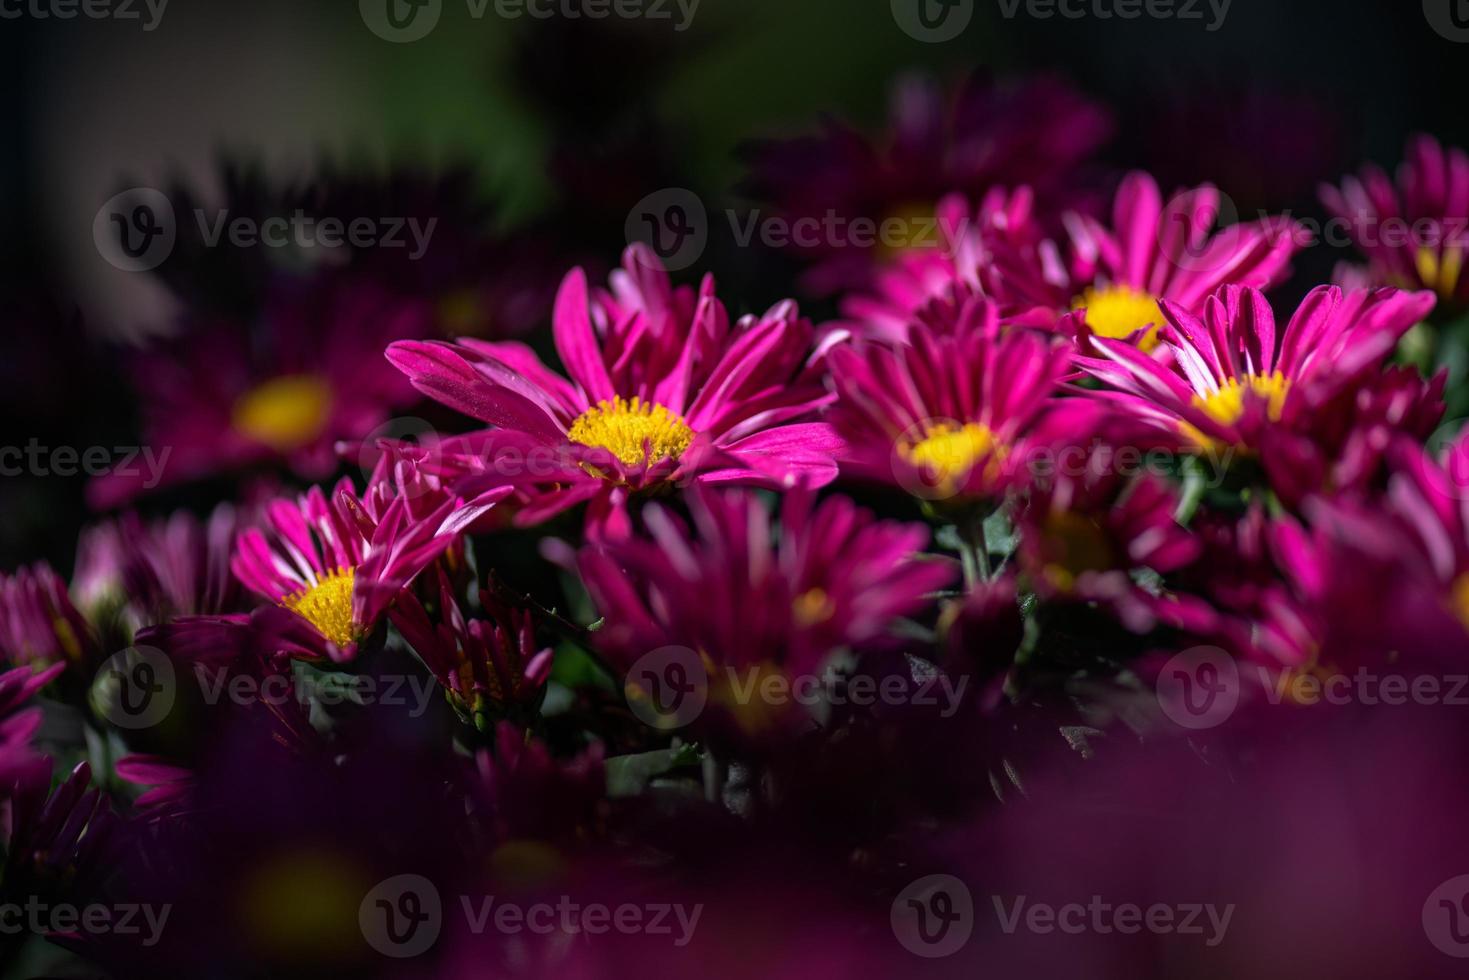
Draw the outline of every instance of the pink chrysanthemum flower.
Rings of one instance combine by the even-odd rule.
[[[398,462],[389,478],[386,456],[365,494],[359,499],[348,480],[340,481],[329,499],[317,486],[293,501],[277,500],[266,509],[266,529],[250,528],[239,534],[231,570],[247,588],[295,615],[293,656],[344,661],[354,658],[359,642],[372,633],[386,611],[418,574],[454,544],[463,530],[484,515],[510,489],[494,489],[467,503],[455,497],[406,462]]]
[[[533,619],[529,612],[508,607],[494,598],[488,590],[481,591],[481,605],[490,616],[482,620],[465,617],[448,578],[440,569],[437,586],[437,623],[412,592],[404,592],[389,617],[412,648],[417,652],[446,692],[455,709],[484,729],[509,710],[538,704],[553,663],[552,649],[537,647]]]
[[[72,591],[81,607],[94,618],[117,613],[129,631],[160,624],[178,616],[234,613],[248,608],[238,582],[230,572],[229,563],[239,522],[234,507],[227,504],[217,507],[205,521],[183,510],[162,520],[146,522],[134,512],[88,527],[79,540]]]
[[[1003,328],[993,305],[977,298],[967,302],[950,333],[915,331],[911,345],[866,344],[836,347],[829,358],[839,400],[831,416],[848,447],[843,466],[863,477],[897,484],[916,495],[930,500],[995,498],[1024,476],[1034,449],[1064,442],[1068,436],[1092,433],[1104,407],[1085,399],[1058,399],[1061,383],[1071,372],[1070,348],[1034,331]]]
[[[1114,390],[1092,393],[1131,414],[1186,450],[1210,452],[1227,449],[1260,454],[1267,471],[1284,470],[1298,462],[1294,445],[1282,437],[1338,428],[1353,407],[1351,396],[1363,378],[1378,370],[1404,333],[1434,308],[1433,295],[1385,289],[1344,294],[1335,287],[1320,287],[1309,294],[1277,341],[1274,313],[1259,290],[1229,286],[1206,302],[1202,319],[1165,300],[1160,306],[1168,322],[1159,332],[1173,359],[1167,364],[1121,340],[1094,338],[1100,357],[1077,357],[1077,365]]]
[[[1097,442],[1083,452],[1059,452],[1049,475],[1037,480],[1018,516],[1021,532],[1020,558],[1035,590],[1052,599],[1098,603],[1110,609],[1127,628],[1143,634],[1161,622],[1177,628],[1197,629],[1211,622],[1208,606],[1195,599],[1143,587],[1135,574],[1143,570],[1166,575],[1197,559],[1201,543],[1174,519],[1180,501],[1177,488],[1157,474],[1128,471],[1115,447]]]
[[[784,496],[777,534],[768,511],[755,493],[696,490],[689,495],[692,527],[657,503],[645,509],[648,536],[580,550],[575,560],[595,604],[607,621],[595,635],[601,650],[623,670],[647,653],[675,644],[697,652],[712,670],[710,698],[718,702],[725,670],[792,677],[818,677],[835,651],[878,649],[895,641],[895,621],[930,607],[933,593],[953,583],[954,563],[921,556],[930,539],[926,526],[879,520],[841,496],[816,503],[811,492],[798,491]],[[762,728],[767,719],[757,710],[746,722]]]
[[[1333,216],[1346,222],[1357,246],[1370,263],[1369,274],[1376,284],[1409,289],[1426,288],[1457,307],[1469,304],[1469,278],[1463,275],[1466,254],[1469,250],[1469,156],[1461,149],[1444,149],[1432,136],[1418,135],[1410,141],[1395,182],[1376,165],[1366,165],[1358,176],[1345,178],[1340,187],[1322,186],[1321,199]]]
[[[933,215],[933,202],[953,191],[979,198],[992,188],[1028,184],[1060,207],[1076,204],[1075,175],[1079,166],[1106,141],[1113,126],[1107,112],[1056,78],[1041,77],[1013,86],[998,85],[986,75],[974,75],[949,98],[935,82],[919,77],[904,79],[894,90],[888,136],[880,143],[829,119],[820,135],[781,141],[761,141],[745,150],[753,171],[745,186],[750,195],[773,204],[787,220],[825,222],[830,215],[846,223],[862,218],[877,224],[896,218],[921,234],[914,218]],[[887,249],[865,248],[834,234],[806,251],[819,262],[808,277],[808,287],[820,293],[861,285]]]
[[[400,297],[364,280],[321,274],[309,280],[279,279],[272,284],[256,323],[214,317],[185,324],[176,337],[156,343],[134,359],[135,384],[142,402],[145,443],[157,453],[156,474],[139,464],[136,475],[110,474],[98,478],[89,489],[90,503],[99,508],[118,506],[152,489],[248,470],[284,466],[310,481],[329,477],[337,469],[336,440],[359,437],[390,417],[394,409],[416,402],[415,392],[380,358],[383,347],[395,340],[431,335],[434,311],[426,301]]]
[[[630,493],[685,483],[746,483],[772,487],[826,483],[835,478],[838,442],[829,425],[810,419],[832,398],[821,383],[811,323],[799,317],[794,302],[783,302],[761,317],[748,316],[732,325],[707,276],[698,291],[673,287],[649,249],[630,247],[607,292],[591,292],[580,269],[565,277],[555,307],[555,343],[570,380],[547,368],[526,346],[515,343],[395,343],[387,356],[424,393],[495,428],[465,438],[444,440],[434,455],[443,475],[466,489],[513,483],[521,492],[516,522],[528,526],[589,500],[591,533],[627,534],[625,505]]]
[[[1158,302],[1165,300],[1197,314],[1208,296],[1227,284],[1266,288],[1282,279],[1299,244],[1295,223],[1279,217],[1214,230],[1220,214],[1220,194],[1208,184],[1176,195],[1165,203],[1156,181],[1144,172],[1128,174],[1115,196],[1111,226],[1082,214],[1067,214],[1064,245],[1042,235],[1032,216],[1032,197],[1025,189],[1003,196],[990,195],[973,214],[962,198],[947,198],[939,207],[941,230],[959,234],[941,249],[902,255],[880,284],[882,300],[854,299],[845,307],[864,333],[890,336],[895,322],[911,321],[924,305],[955,289],[984,292],[1009,315],[1027,314],[1056,324],[1070,311],[1084,311],[1074,324],[1087,335],[1130,340],[1148,350],[1157,345],[1156,329],[1163,322]]]
[[[31,568],[22,568],[13,575],[0,575],[0,656],[11,665],[41,667],[56,664],[71,664],[83,669],[90,667],[100,654],[99,643],[95,630],[73,603],[63,580],[48,565],[38,564]]]

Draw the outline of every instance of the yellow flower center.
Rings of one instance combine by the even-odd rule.
[[[690,446],[695,434],[681,417],[661,405],[634,397],[631,401],[618,397],[610,401],[603,400],[574,420],[568,435],[570,440],[582,445],[608,450],[625,465],[652,463],[670,458],[677,459]]]
[[[366,873],[338,854],[321,854],[305,849],[284,853],[262,864],[252,865],[238,885],[231,913],[253,945],[267,956],[292,959],[321,955],[324,948],[352,948],[353,941],[361,943],[357,911],[373,881]]]
[[[322,378],[312,375],[292,375],[278,377],[265,382],[240,397],[233,406],[232,425],[237,432],[278,452],[287,452],[311,443],[322,434],[329,418],[332,400],[331,388]]]
[[[960,427],[949,423],[940,423],[927,430],[923,439],[915,443],[899,446],[899,453],[912,465],[923,468],[942,486],[951,487],[967,475],[977,462],[996,451],[996,442],[993,432],[983,424],[971,422]]]
[[[1087,326],[1098,336],[1113,339],[1125,339],[1144,327],[1150,327],[1138,346],[1145,351],[1153,350],[1159,342],[1156,327],[1165,321],[1160,308],[1154,296],[1125,285],[1115,285],[1098,289],[1090,288],[1074,302],[1073,309],[1085,309]]]
[[[484,310],[481,305],[478,293],[470,288],[450,293],[439,301],[437,310],[442,332],[449,337],[468,336],[486,336],[489,332]]]
[[[1464,625],[1469,630],[1469,572],[1458,577],[1453,584],[1452,589],[1451,602],[1453,610]]]
[[[1214,419],[1226,425],[1231,425],[1239,421],[1245,410],[1245,394],[1249,392],[1267,402],[1267,411],[1270,421],[1279,421],[1283,412],[1283,407],[1290,388],[1290,381],[1279,371],[1267,376],[1247,375],[1243,379],[1232,378],[1225,382],[1219,390],[1206,396],[1195,394],[1192,403]]]
[[[796,597],[793,603],[793,614],[798,625],[804,627],[816,625],[829,619],[836,613],[835,604],[824,589],[817,587],[809,590]]]
[[[877,230],[877,251],[880,259],[888,259],[910,249],[923,247],[934,248],[941,246],[933,205],[915,201],[897,206],[879,224]]]
[[[1086,516],[1070,511],[1051,513],[1045,525],[1045,544],[1047,556],[1043,571],[1052,586],[1061,592],[1068,593],[1075,589],[1079,577],[1088,572],[1105,571],[1114,567],[1116,562],[1108,536],[1096,521]]]
[[[1444,298],[1451,298],[1457,290],[1463,267],[1464,253],[1457,247],[1450,247],[1441,256],[1435,248],[1428,246],[1421,246],[1417,251],[1416,264],[1421,283]]]
[[[315,585],[297,592],[281,600],[281,605],[306,619],[326,638],[340,647],[346,647],[361,637],[361,627],[353,621],[352,608],[355,568],[337,568],[319,580]]]

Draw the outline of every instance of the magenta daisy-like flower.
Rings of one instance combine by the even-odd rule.
[[[991,296],[1008,315],[1042,314],[1054,324],[1070,311],[1083,311],[1076,324],[1085,334],[1115,339],[1129,339],[1149,350],[1156,346],[1156,328],[1162,324],[1159,302],[1165,300],[1197,314],[1208,296],[1227,284],[1266,288],[1283,278],[1300,243],[1295,223],[1285,218],[1268,218],[1215,230],[1222,206],[1219,191],[1207,185],[1179,193],[1166,202],[1154,178],[1138,171],[1126,176],[1115,197],[1111,225],[1075,212],[1065,216],[1066,234],[1063,244],[1042,235],[1032,216],[1030,195],[1024,191],[984,201],[975,214],[960,197],[947,200],[940,206],[941,227],[962,234],[935,255],[900,255],[887,279],[879,281],[884,301],[852,300],[845,308],[873,333],[890,335],[893,321],[911,320],[921,307],[955,286],[943,282],[940,266],[951,265],[953,281]]]
[[[1351,236],[1370,265],[1369,274],[1376,284],[1409,289],[1426,288],[1457,307],[1469,304],[1469,279],[1463,275],[1466,254],[1469,250],[1469,156],[1461,149],[1444,149],[1432,136],[1418,135],[1411,140],[1395,181],[1375,165],[1366,165],[1358,176],[1345,178],[1340,187],[1322,186],[1321,197],[1327,209],[1338,219],[1347,223]]]
[[[1114,390],[1093,393],[1138,418],[1183,448],[1203,452],[1228,448],[1261,454],[1266,470],[1287,469],[1296,462],[1294,447],[1279,437],[1336,428],[1352,409],[1351,392],[1364,377],[1378,370],[1404,333],[1434,308],[1433,295],[1385,289],[1346,293],[1335,287],[1319,287],[1309,294],[1278,339],[1273,311],[1259,290],[1229,286],[1206,302],[1202,319],[1165,300],[1160,306],[1168,322],[1159,332],[1173,358],[1168,364],[1125,342],[1101,337],[1093,341],[1101,357],[1077,357],[1077,365]]]
[[[336,440],[360,437],[389,418],[393,410],[417,401],[414,391],[381,358],[382,349],[394,340],[431,335],[434,309],[426,301],[398,296],[370,282],[324,273],[305,280],[279,278],[272,282],[258,319],[246,320],[202,315],[183,325],[177,336],[154,344],[134,360],[135,385],[142,403],[145,441],[157,463],[99,477],[88,490],[91,503],[100,508],[116,506],[154,489],[225,474],[280,466],[312,481],[329,477],[337,468]]]
[[[1180,494],[1169,481],[1134,464],[1113,445],[1100,442],[1057,454],[1049,475],[1036,481],[1017,519],[1022,532],[1019,555],[1035,590],[1053,599],[1100,603],[1110,609],[1126,627],[1142,634],[1160,623],[1196,630],[1212,621],[1206,603],[1139,585],[1137,573],[1146,570],[1164,575],[1184,567],[1199,556],[1201,543],[1175,520]]]
[[[534,623],[529,612],[504,606],[487,590],[481,592],[481,604],[490,618],[467,618],[455,596],[448,577],[440,568],[437,595],[437,622],[412,592],[404,592],[388,616],[432,672],[458,711],[487,729],[496,717],[501,717],[510,709],[538,704],[552,665],[553,651],[536,645]]]
[[[0,575],[0,654],[8,664],[41,667],[56,664],[73,664],[83,668],[90,666],[100,654],[99,643],[95,630],[73,603],[64,581],[48,565],[38,564],[31,568],[22,568],[12,575]]]
[[[248,608],[239,584],[228,567],[239,522],[234,508],[227,504],[217,507],[205,521],[183,510],[162,520],[146,522],[134,512],[87,528],[79,541],[72,590],[82,608],[93,616],[117,609],[129,630],[157,625],[177,616],[237,613]]]
[[[849,447],[842,463],[856,475],[898,485],[925,499],[995,498],[1024,476],[1035,450],[1092,433],[1104,407],[1087,399],[1060,399],[1061,383],[1072,372],[1069,347],[1035,331],[1003,327],[992,304],[974,297],[963,308],[952,332],[914,331],[911,345],[866,344],[837,347],[830,354],[832,375],[839,398],[831,417]]]
[[[895,218],[920,234],[915,218],[933,215],[934,202],[954,191],[978,198],[993,188],[1028,184],[1060,207],[1077,202],[1074,177],[1079,166],[1108,139],[1112,126],[1108,112],[1056,78],[1038,77],[1016,85],[999,85],[983,74],[972,76],[950,98],[932,79],[906,78],[894,89],[888,134],[879,142],[831,120],[820,135],[754,143],[745,151],[753,170],[745,188],[754,197],[771,203],[792,223],[804,220],[825,228],[834,217],[843,229],[859,218],[876,225]],[[887,251],[859,245],[855,236],[835,233],[804,250],[819,262],[808,277],[811,289],[822,293],[863,284],[871,268]]]
[[[822,384],[812,327],[788,300],[760,317],[748,316],[732,324],[708,276],[697,290],[673,287],[649,249],[633,245],[607,291],[590,292],[584,272],[575,269],[564,280],[554,309],[555,344],[570,379],[547,368],[524,344],[472,342],[394,343],[386,355],[422,392],[495,428],[469,437],[445,440],[434,453],[442,474],[469,493],[494,485],[515,485],[520,492],[517,524],[529,525],[590,500],[590,531],[624,535],[628,530],[625,505],[630,493],[684,483],[745,483],[775,487],[829,483],[838,473],[833,457],[840,445],[831,427],[813,417],[832,398]]]
[[[692,526],[658,503],[644,509],[648,535],[604,546],[588,545],[577,554],[577,567],[605,623],[595,636],[602,651],[624,670],[645,654],[674,644],[697,652],[711,667],[711,698],[716,699],[727,669],[762,676],[774,671],[791,678],[818,676],[834,652],[871,650],[894,642],[896,621],[930,607],[933,594],[953,582],[956,570],[951,561],[923,557],[930,535],[925,525],[883,521],[840,496],[816,503],[811,492],[795,491],[782,500],[778,534],[760,497],[750,492],[696,490],[688,495]]]
[[[447,492],[434,479],[418,473],[411,463],[399,461],[388,476],[386,456],[360,499],[347,479],[340,482],[329,497],[317,486],[295,500],[278,500],[266,507],[265,528],[248,528],[238,536],[231,569],[245,587],[294,615],[282,638],[289,636],[292,655],[315,659],[352,660],[360,642],[373,631],[386,611],[416,576],[454,544],[463,530],[484,515],[510,489],[494,489],[467,503]]]

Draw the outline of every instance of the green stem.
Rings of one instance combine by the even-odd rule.
[[[958,526],[959,536],[961,545],[960,551],[966,589],[973,589],[979,584],[989,581],[992,575],[989,550],[984,527],[984,517],[965,519]]]

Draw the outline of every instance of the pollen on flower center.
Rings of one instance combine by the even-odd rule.
[[[1160,308],[1154,296],[1125,285],[1115,285],[1098,289],[1090,288],[1074,302],[1073,309],[1086,309],[1086,321],[1090,329],[1099,336],[1114,339],[1125,339],[1144,327],[1152,326],[1139,343],[1142,350],[1150,350],[1157,346],[1158,340],[1156,327],[1165,321]]]
[[[246,437],[280,452],[287,452],[311,443],[322,434],[329,418],[332,399],[331,388],[325,380],[313,375],[289,375],[268,380],[244,394],[233,404],[232,423],[235,430]]]
[[[1248,375],[1243,378],[1230,378],[1216,391],[1207,395],[1194,395],[1193,403],[1214,419],[1226,425],[1233,425],[1243,416],[1245,409],[1244,394],[1248,391],[1266,401],[1268,417],[1272,421],[1278,421],[1281,417],[1285,401],[1290,389],[1290,381],[1279,371],[1267,376]]]
[[[306,619],[326,638],[341,647],[345,647],[359,639],[361,630],[353,621],[352,610],[355,568],[337,568],[322,578],[314,585],[283,598],[280,604]]]
[[[940,485],[951,485],[958,482],[981,460],[995,451],[996,443],[993,432],[983,424],[971,422],[960,427],[949,423],[940,423],[928,429],[923,439],[915,443],[899,446],[899,452],[909,463],[927,470]]]
[[[570,440],[579,444],[607,450],[626,465],[652,463],[670,458],[677,459],[691,444],[695,434],[680,416],[661,405],[635,397],[630,400],[618,397],[610,401],[604,400],[586,411],[573,422],[568,434]]]

